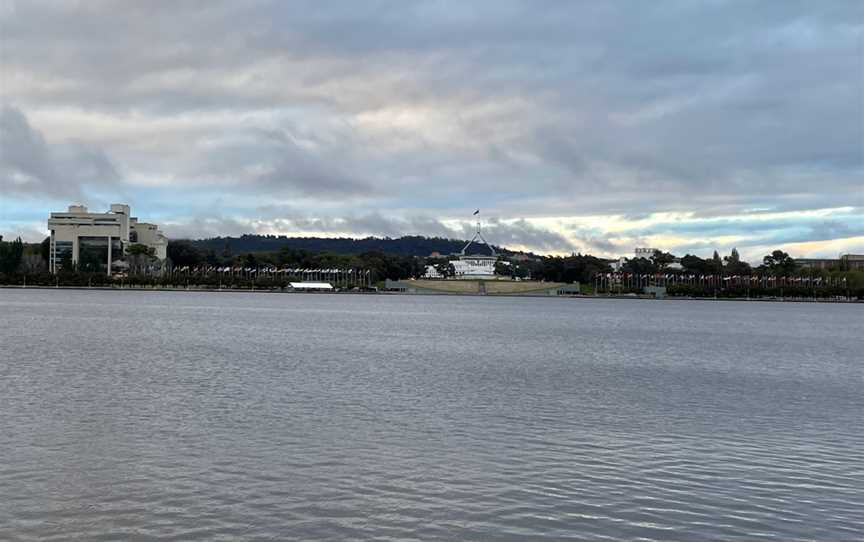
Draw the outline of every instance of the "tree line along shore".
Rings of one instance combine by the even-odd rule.
[[[289,282],[315,276],[314,272],[332,272],[328,276],[344,289],[363,289],[379,285],[386,279],[405,280],[422,277],[430,265],[446,278],[449,272],[449,257],[434,252],[431,256],[411,254],[410,250],[424,250],[431,245],[416,237],[397,243],[402,253],[390,253],[379,250],[342,253],[282,246],[278,249],[235,253],[230,242],[224,243],[222,250],[215,250],[213,241],[172,241],[168,247],[168,260],[158,263],[148,252],[129,247],[124,270],[110,277],[99,266],[105,259],[83,256],[77,266],[68,261],[56,275],[48,272],[48,243],[24,243],[19,239],[5,242],[0,236],[0,286],[111,287],[238,289],[284,289]],[[800,266],[785,252],[776,250],[764,257],[762,263],[755,267],[742,260],[735,249],[722,259],[716,251],[711,259],[688,254],[679,259],[670,254],[658,251],[652,256],[626,260],[619,270],[613,271],[610,261],[590,255],[546,256],[502,250],[496,273],[506,278],[563,283],[579,283],[586,294],[618,294],[641,293],[647,285],[663,285],[671,296],[737,298],[839,298],[864,299],[864,271],[838,269],[814,269]],[[442,248],[459,245],[460,241],[451,240],[449,245],[433,238],[433,244]],[[360,246],[376,244],[366,239]],[[360,281],[353,273],[363,274]],[[673,260],[680,264],[672,269]]]

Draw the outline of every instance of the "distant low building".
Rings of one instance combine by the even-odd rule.
[[[840,256],[840,265],[841,269],[849,271],[860,271],[864,270],[864,254],[846,254]]]
[[[637,247],[634,251],[633,259],[643,258],[649,260],[653,260],[656,252],[663,252],[655,248]],[[619,272],[623,269],[629,259],[625,257],[621,257],[616,260],[607,260],[614,272]],[[673,261],[664,266],[665,269],[674,270],[682,270],[683,268],[680,262],[680,258],[674,258]]]
[[[835,258],[797,258],[794,260],[796,265],[805,269],[814,269],[827,270],[829,269],[847,271],[857,271],[864,270],[864,255],[856,254],[845,254]]]
[[[797,266],[807,269],[832,269],[840,267],[840,259],[820,258],[796,258],[794,261]]]
[[[152,250],[154,256],[160,260],[166,260],[168,240],[155,224],[139,222],[137,218],[130,215],[130,207],[125,204],[112,204],[109,211],[105,213],[91,213],[84,205],[71,205],[66,212],[51,213],[47,223],[50,233],[49,270],[55,274],[60,268],[64,259],[68,259],[74,265],[80,264],[85,254],[92,255],[101,266],[103,262],[110,276],[113,267],[123,267],[119,263],[124,257],[130,245],[137,244],[142,245]]]
[[[659,251],[659,249],[653,248],[638,247],[634,249],[634,258],[639,258],[652,259],[655,253]]]

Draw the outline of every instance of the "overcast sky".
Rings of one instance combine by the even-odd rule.
[[[76,201],[100,210],[113,202],[128,202],[137,217],[159,223],[171,238],[256,233],[338,236],[422,234],[463,237],[476,207],[481,209],[490,242],[545,253],[589,252],[599,255],[627,255],[636,245],[705,256],[734,247],[753,261],[777,246],[797,256],[825,256],[864,251],[864,1],[790,1],[422,1],[72,1],[0,0],[0,235],[41,241],[48,213]]]

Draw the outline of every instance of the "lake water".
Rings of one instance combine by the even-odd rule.
[[[0,290],[0,540],[333,540],[338,539],[509,540],[546,539],[623,540],[862,540],[864,531],[864,306],[825,304],[403,296]]]

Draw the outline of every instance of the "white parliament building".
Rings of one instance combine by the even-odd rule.
[[[51,213],[48,223],[50,234],[49,266],[52,273],[58,272],[64,257],[71,256],[72,264],[78,264],[81,259],[82,249],[95,249],[103,258],[107,247],[107,258],[105,262],[109,276],[117,260],[122,260],[129,246],[133,244],[140,244],[152,249],[155,257],[163,261],[167,256],[168,240],[155,224],[139,222],[137,218],[130,215],[130,207],[125,204],[112,204],[109,211],[105,213],[91,213],[84,205],[70,205],[67,212]]]
[[[495,265],[499,258],[497,253],[493,247],[487,242],[481,231],[481,222],[478,220],[475,233],[471,240],[465,245],[459,255],[458,259],[450,262],[453,267],[456,279],[467,280],[486,280],[495,279]],[[478,241],[486,245],[490,253],[489,255],[473,254],[468,254],[468,248],[473,244],[480,244]],[[475,214],[479,214],[479,209]]]

